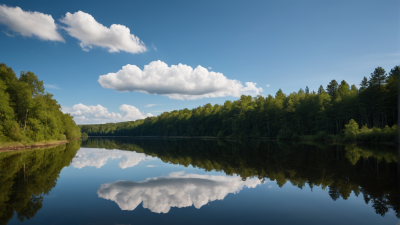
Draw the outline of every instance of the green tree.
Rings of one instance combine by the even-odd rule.
[[[321,84],[318,90],[318,94],[321,94],[325,92],[325,91],[322,85]]]
[[[330,96],[332,100],[335,100],[336,98],[337,93],[338,89],[338,84],[336,80],[332,80],[327,86],[326,90],[327,92]]]
[[[14,119],[14,112],[12,108],[9,104],[9,94],[5,91],[6,87],[2,80],[0,78],[0,141],[6,141],[9,139],[14,140],[16,141],[20,139],[20,137],[18,125],[13,119]]]
[[[0,64],[0,142],[11,141],[22,141],[28,143],[32,141],[53,140],[59,140],[67,138],[76,138],[80,137],[80,129],[74,122],[72,117],[63,113],[60,106],[50,93],[44,93],[43,81],[39,80],[37,76],[31,72],[21,72],[20,78],[18,79],[12,69],[8,67],[4,64]]]
[[[351,140],[356,140],[357,136],[360,132],[359,125],[352,119],[351,119],[348,124],[345,125],[344,133],[346,138],[346,139]]]
[[[24,82],[28,84],[30,88],[30,90],[33,96],[36,96],[40,94],[44,94],[44,90],[43,81],[38,79],[38,78],[34,73],[29,71],[26,74],[25,71],[21,71],[20,77],[19,80],[20,82]]]
[[[369,83],[367,77],[364,76],[364,77],[360,84],[360,91],[362,91],[366,89],[367,89]]]

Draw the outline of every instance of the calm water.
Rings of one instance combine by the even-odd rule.
[[[137,224],[359,224],[395,224],[399,222],[400,202],[396,147],[388,145],[326,145],[319,143],[288,143],[267,141],[142,139],[124,138],[89,138],[82,141],[76,141],[54,148],[13,152],[0,152],[0,224],[102,224],[106,225]]]

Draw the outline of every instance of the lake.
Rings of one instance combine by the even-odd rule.
[[[0,224],[97,224],[101,225],[156,224],[368,224],[395,224],[399,222],[400,204],[397,147],[393,145],[375,144],[330,144],[313,142],[305,143],[252,140],[190,139],[145,139],[121,137],[110,138],[94,137],[46,149],[0,152]]]

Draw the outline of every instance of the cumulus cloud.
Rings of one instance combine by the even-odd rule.
[[[51,15],[45,14],[38,12],[23,11],[20,7],[9,7],[5,5],[0,5],[0,23],[6,25],[10,30],[23,36],[30,37],[35,36],[43,40],[58,41],[66,42],[57,31],[57,26],[54,21]],[[9,36],[12,36],[12,34],[5,33]]]
[[[122,69],[115,73],[109,73],[105,75],[101,75],[98,80],[99,84],[104,88],[109,88],[120,92],[135,91],[151,94],[165,95],[172,99],[189,100],[207,97],[218,97],[231,96],[238,97],[243,94],[256,95],[263,91],[261,88],[256,87],[256,83],[250,82],[246,82],[244,87],[241,82],[237,80],[230,80],[221,73],[210,71],[199,65],[194,69],[189,66],[181,64],[169,66],[165,63],[159,60],[151,62],[149,65],[145,65],[143,71],[135,65],[127,65],[122,67]]]
[[[72,167],[80,169],[87,166],[99,168],[105,165],[109,159],[121,159],[119,166],[122,169],[132,167],[138,164],[139,162],[144,161],[152,160],[153,158],[142,153],[133,152],[127,151],[116,150],[96,149],[81,148],[77,153],[75,157],[72,162]]]
[[[133,121],[138,119],[142,119],[153,116],[152,114],[148,113],[141,112],[135,107],[130,105],[124,104],[119,107],[123,114],[111,112],[112,113],[108,112],[108,109],[98,104],[97,106],[87,106],[80,103],[75,105],[71,108],[63,108],[63,112],[69,113],[73,116],[76,123],[81,124],[103,123],[112,122]]]
[[[97,22],[92,15],[81,11],[79,11],[73,14],[67,12],[65,16],[60,21],[68,26],[63,28],[73,37],[78,39],[83,50],[88,51],[94,46],[97,46],[105,48],[110,52],[114,52],[125,51],[131,53],[141,53],[146,51],[146,48],[143,42],[136,36],[130,33],[130,29],[125,26],[117,24],[113,24],[108,28]]]
[[[166,177],[150,178],[142,182],[124,181],[119,181],[111,183],[102,184],[97,192],[98,196],[105,199],[115,201],[122,210],[134,210],[139,204],[143,202],[143,207],[148,209],[153,212],[158,213],[168,213],[171,207],[176,207],[180,208],[194,205],[198,209],[209,202],[217,200],[222,200],[230,193],[237,193],[245,187],[254,188],[262,182],[257,179],[251,179],[244,181],[239,177],[235,176],[218,176],[191,174],[185,174],[183,171],[171,173]]]

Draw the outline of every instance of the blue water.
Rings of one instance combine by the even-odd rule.
[[[226,175],[224,171],[213,170],[208,172],[203,168],[194,167],[190,164],[186,167],[182,165],[163,162],[160,158],[133,151],[128,151],[115,149],[93,148],[80,147],[69,166],[63,168],[60,173],[55,185],[48,194],[44,194],[42,206],[35,216],[20,222],[15,212],[13,217],[7,224],[149,224],[323,224],[396,224],[400,219],[396,217],[396,213],[391,207],[383,216],[375,212],[371,201],[367,205],[362,195],[356,196],[354,192],[345,200],[341,198],[334,200],[329,195],[328,188],[323,189],[322,185],[310,187],[306,185],[300,188],[287,182],[280,188],[276,181],[268,178],[260,179],[256,177],[244,179],[237,175]]]

